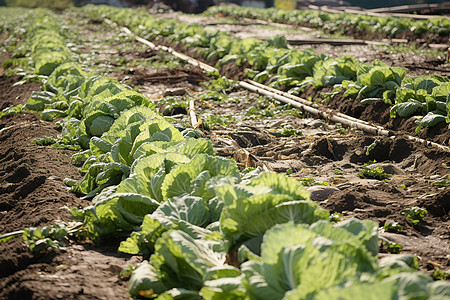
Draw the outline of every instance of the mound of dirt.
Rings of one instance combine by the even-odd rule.
[[[55,128],[55,124],[40,120],[39,113],[21,113],[13,116],[7,116],[0,119],[0,234],[3,234],[31,227],[40,227],[60,221],[71,221],[71,215],[66,207],[85,207],[90,203],[80,199],[70,192],[63,182],[66,177],[77,179],[81,178],[77,168],[69,162],[72,151],[34,145],[32,141],[36,138],[51,136],[56,137],[59,133]],[[88,245],[82,246],[71,246],[62,250],[53,249],[43,255],[33,255],[21,237],[17,237],[0,245],[0,299],[129,299],[126,284],[117,277],[121,269],[131,263],[136,264],[141,258],[133,258],[127,255],[116,255],[117,245],[112,246],[93,247]],[[0,106],[24,104],[32,91],[41,89],[34,83],[11,87],[17,78],[0,77]]]
[[[132,81],[133,85],[142,85],[146,83],[154,83],[165,82],[171,84],[183,82],[187,82],[191,84],[197,85],[201,82],[205,81],[205,74],[200,68],[194,67],[190,69],[178,69],[180,68],[162,70],[156,73],[148,74],[139,70],[136,70],[132,77]]]
[[[24,85],[12,86],[19,81],[19,76],[15,76],[9,77],[2,75],[0,78],[0,111],[7,107],[14,106],[20,104],[24,104],[30,96],[32,91],[40,90],[41,84],[36,82],[31,82]]]

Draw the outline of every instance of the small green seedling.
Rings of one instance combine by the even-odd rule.
[[[69,223],[57,223],[47,226],[40,228],[29,228],[24,230],[22,237],[32,253],[43,253],[49,248],[59,248],[67,246],[70,242],[70,237],[79,239],[86,237],[86,233],[82,223],[74,221]]]
[[[43,137],[41,138],[37,138],[32,141],[32,145],[33,144],[41,146],[49,146],[54,144],[57,143],[57,139],[53,137]]]
[[[369,160],[368,162],[364,163],[364,166],[368,166],[376,163],[378,162],[375,160]]]
[[[438,268],[436,268],[433,273],[432,276],[435,280],[446,280],[450,279],[450,273],[445,272],[441,270]]]
[[[16,106],[7,107],[1,111],[0,112],[0,118],[2,118],[4,116],[8,116],[15,115],[23,111],[22,110],[23,105],[21,104],[20,104]]]
[[[228,96],[224,93],[219,91],[214,91],[208,90],[199,94],[198,98],[205,101],[211,101],[224,102],[228,100]]]
[[[247,174],[257,169],[253,167],[248,167],[241,171],[242,174]]]
[[[383,227],[384,230],[388,232],[396,233],[400,233],[402,230],[403,229],[401,225],[397,222],[392,222],[386,221]]]
[[[330,218],[329,216],[331,222],[333,223],[337,223],[341,221],[343,217],[343,214],[338,212],[334,212],[336,213],[330,214]]]
[[[380,180],[387,180],[391,175],[384,172],[384,169],[380,167],[375,167],[377,168],[365,168],[360,171],[357,176],[361,178],[375,179]]]
[[[349,128],[346,128],[344,127],[339,123],[336,124],[336,129],[338,130],[341,135],[347,135],[349,132]]]
[[[200,85],[202,85],[208,88],[209,90],[218,91],[223,92],[221,93],[231,92],[236,89],[239,85],[237,81],[232,80],[228,79],[225,77],[219,77],[219,78],[209,81],[205,82],[201,82]]]
[[[450,186],[450,179],[442,179],[444,180],[433,181],[435,182],[431,183],[431,186],[443,187]]]
[[[380,251],[382,252],[384,248],[386,252],[393,254],[399,254],[403,247],[402,245],[398,243],[392,242],[385,238],[379,237],[380,245]]]
[[[388,252],[392,254],[399,254],[403,247],[401,244],[397,243],[392,243],[388,244],[386,249],[387,251]]]
[[[302,132],[293,128],[289,127],[284,127],[281,133],[281,136],[285,137],[294,136],[302,136]]]
[[[132,274],[132,272],[137,268],[135,267],[131,265],[130,265],[122,269],[118,275],[118,277],[122,280],[129,280]]]
[[[203,119],[202,125],[204,129],[209,131],[216,127],[221,126],[226,126],[232,122],[234,121],[234,117],[231,115],[222,115],[208,114],[206,115],[202,115],[202,119]]]
[[[427,214],[427,210],[417,207],[412,207],[414,208],[407,209],[403,211],[402,212],[403,215],[412,222],[413,225],[417,225]]]
[[[277,137],[283,137],[298,136],[302,136],[302,132],[293,128],[289,126],[288,126],[281,128],[273,132],[271,132],[271,134]]]
[[[31,252],[36,253],[41,253],[45,251],[49,248],[59,248],[67,244],[67,239],[68,231],[64,225],[54,224],[55,225],[48,226],[41,228],[30,228],[25,230],[23,234],[23,238],[25,242],[29,247]]]
[[[303,186],[308,186],[308,187],[315,183],[315,182],[314,178],[310,177],[303,177],[305,178],[300,178],[300,180]]]
[[[365,156],[369,156],[371,151],[376,147],[378,141],[374,141],[373,143],[368,146],[367,146],[365,154],[367,155]]]

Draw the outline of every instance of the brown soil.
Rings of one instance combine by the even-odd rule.
[[[198,85],[199,83],[204,81],[205,76],[203,72],[200,68],[193,67],[193,68],[187,70],[185,69],[178,69],[180,68],[162,70],[155,73],[149,74],[138,70],[133,75],[132,84],[137,85],[142,85],[148,83],[154,83],[165,82],[170,84],[174,84],[182,82],[184,83],[187,82],[191,84]]]
[[[2,92],[0,95],[0,111],[8,107],[17,105],[25,103],[33,90],[40,90],[41,84],[36,82],[31,82],[24,86],[19,86],[13,87],[13,83],[14,84],[19,81],[19,77],[17,76],[8,77],[1,74],[0,79],[0,89]]]
[[[62,180],[67,177],[76,179],[80,178],[77,168],[70,163],[71,152],[50,147],[36,146],[31,143],[33,139],[45,136],[55,136],[59,134],[53,123],[41,121],[38,114],[22,113],[18,115],[3,117],[0,121],[0,235],[31,227],[44,226],[60,221],[71,221],[71,215],[66,208],[87,206],[88,202],[80,199],[68,191]],[[71,246],[65,249],[53,250],[42,256],[31,254],[20,236],[0,245],[0,299],[128,299],[126,284],[118,279],[117,273],[128,264],[129,257],[116,255],[115,247],[93,248],[89,246]],[[0,77],[1,106],[24,104],[33,90],[40,90],[40,85],[33,83],[15,87],[10,87],[18,78]]]

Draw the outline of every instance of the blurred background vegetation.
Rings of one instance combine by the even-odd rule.
[[[84,5],[86,1],[78,0],[0,0],[0,6],[23,7],[30,8],[43,7],[52,9],[57,10],[61,10],[69,7],[78,6]]]
[[[449,0],[376,0],[378,1],[370,0],[344,0],[348,2],[353,6],[358,6],[364,8],[373,8],[388,7],[404,5],[421,4],[443,3]]]
[[[238,4],[246,4],[254,2],[261,2],[267,7],[273,6],[274,4],[279,2],[281,3],[286,2],[287,5],[276,5],[279,7],[290,9],[299,4],[315,4],[320,5],[324,3],[334,6],[345,5],[358,6],[364,8],[386,7],[409,4],[443,3],[450,0],[376,0],[378,1],[370,0],[295,0],[215,0],[216,3],[230,2]],[[96,4],[107,4],[119,6],[140,5],[145,5],[150,6],[157,2],[163,2],[168,5],[190,0],[0,0],[0,6],[26,7],[29,8],[43,7],[58,10],[62,10],[69,7],[80,6],[91,3]],[[195,0],[195,2],[201,2],[204,0]],[[210,5],[209,3],[206,7]]]

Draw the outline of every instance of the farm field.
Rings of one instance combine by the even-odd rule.
[[[240,27],[229,17],[192,16],[173,13],[156,14],[157,19],[141,9],[135,10],[87,6],[55,14],[45,10],[0,9],[8,16],[1,25],[0,137],[0,299],[127,299],[134,297],[169,299],[263,299],[268,295],[274,299],[355,299],[369,288],[375,299],[450,297],[448,278],[450,271],[450,99],[450,67],[444,51],[427,47],[426,43],[448,43],[440,32],[423,44],[337,45],[330,43],[287,46],[286,41],[344,37],[328,33],[269,24],[254,24],[246,19]],[[328,108],[361,120],[358,129],[327,120],[247,89],[238,81],[249,79],[310,101],[313,108]],[[179,56],[139,43],[123,26],[158,45],[169,46],[217,68],[222,77],[181,60]],[[373,126],[378,134],[365,133],[361,124]],[[382,41],[377,34],[369,40]],[[25,230],[47,226],[45,230]]]

